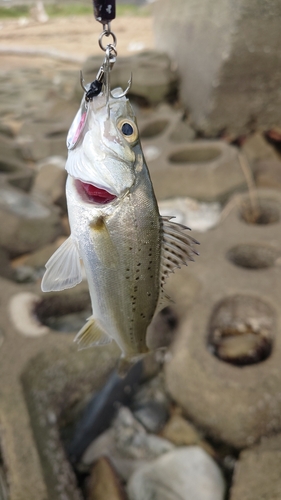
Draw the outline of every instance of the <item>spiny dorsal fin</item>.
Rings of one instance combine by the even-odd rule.
[[[46,264],[46,271],[43,277],[41,288],[44,292],[64,290],[75,286],[82,281],[81,264],[79,254],[78,245],[74,239],[70,236],[56,251],[48,261]]]
[[[194,247],[199,243],[185,232],[190,229],[186,226],[170,221],[171,217],[161,217],[163,232],[161,260],[161,288],[165,284],[168,274],[172,272],[175,268],[179,268],[183,265],[187,265],[187,262],[194,260],[193,256],[198,254]]]
[[[87,322],[78,333],[73,341],[78,343],[79,350],[90,347],[100,345],[104,345],[110,343],[112,339],[106,334],[98,324],[96,320],[91,316],[87,321]]]

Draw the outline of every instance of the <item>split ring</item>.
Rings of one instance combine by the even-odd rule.
[[[115,34],[113,32],[106,30],[104,30],[99,37],[98,43],[99,43],[100,48],[104,51],[106,51],[106,47],[103,46],[102,41],[103,37],[105,36],[107,37],[112,36],[113,42],[111,45],[112,45],[115,49],[117,40]]]

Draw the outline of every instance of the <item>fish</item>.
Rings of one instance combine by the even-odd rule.
[[[167,304],[168,298],[165,291],[166,279],[171,272],[193,260],[198,253],[195,248],[198,242],[188,234],[188,228],[160,215],[153,187],[142,149],[135,115],[128,98],[124,95],[117,99],[121,89],[114,89],[109,97],[101,93],[88,102],[83,98],[78,112],[68,133],[67,142],[68,147],[66,193],[69,221],[71,232],[69,237],[47,262],[41,287],[44,292],[64,290],[75,286],[82,281],[82,262],[86,273],[91,300],[92,314],[75,338],[79,349],[99,345],[105,345],[114,340],[119,347],[125,364],[137,359],[149,351],[146,342],[146,331],[155,315]]]

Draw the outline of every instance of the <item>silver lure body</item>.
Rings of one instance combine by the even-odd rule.
[[[42,291],[60,290],[74,286],[82,280],[80,260],[84,264],[90,292],[93,314],[75,338],[80,347],[109,343],[113,338],[126,358],[130,358],[147,351],[146,340],[146,330],[157,311],[161,309],[161,303],[164,293],[163,286],[169,272],[193,259],[195,240],[186,234],[186,228],[160,216],[149,174],[140,145],[134,113],[126,97],[116,100],[111,97],[107,105],[104,95],[100,95],[89,102],[86,117],[84,100],[68,135],[69,153],[66,168],[68,175],[66,190],[71,235],[46,264],[46,271],[42,283]],[[85,190],[85,185],[105,191],[110,198],[101,204]]]

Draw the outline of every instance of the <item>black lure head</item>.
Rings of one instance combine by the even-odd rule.
[[[85,93],[85,99],[88,103],[90,101],[100,93],[102,88],[102,82],[98,80],[94,80],[90,85],[90,86],[89,90],[86,90]]]
[[[81,70],[80,73],[80,82],[81,86],[85,93],[85,98],[86,102],[92,101],[93,98],[99,95],[102,89],[104,74],[103,68],[101,67],[96,78],[90,85],[87,89],[85,86],[83,75]]]

